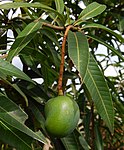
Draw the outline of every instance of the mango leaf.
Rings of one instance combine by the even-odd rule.
[[[27,107],[28,105],[28,100],[26,96],[18,86],[19,85],[13,84],[12,84],[7,80],[6,79],[6,74],[4,74],[0,72],[0,78],[2,79],[4,83],[10,86],[16,90],[24,99]]]
[[[114,53],[121,59],[122,59],[123,62],[124,60],[124,58],[120,52],[110,45],[108,44],[103,40],[99,37],[95,36],[91,35],[93,36],[90,35],[87,35],[87,37],[91,38],[96,41],[107,47],[109,49]]]
[[[73,24],[76,25],[77,25],[83,22],[96,16],[102,13],[106,8],[106,6],[104,5],[102,5],[96,2],[92,2],[94,3],[89,4],[80,14],[77,21]]]
[[[87,71],[86,75],[84,79],[84,83],[85,83],[88,90],[89,90],[90,94],[91,95],[97,110],[100,115],[105,122],[108,127],[113,134],[114,128],[114,112],[113,105],[111,97],[108,86],[107,85],[104,77],[98,66],[97,62],[94,59],[92,55],[90,58],[90,62],[89,62]]]
[[[106,27],[102,25],[94,23],[87,23],[89,24],[85,24],[82,28],[82,29],[91,28],[97,28],[102,29],[110,33],[116,37],[116,39],[117,37],[119,41],[123,43],[124,43],[124,39],[121,35]]]
[[[79,72],[82,79],[82,81],[84,77],[87,69],[89,58],[89,49],[88,42],[86,37],[83,33],[79,32],[73,32],[69,31],[68,38],[68,49],[69,55],[73,62]]]
[[[79,138],[80,143],[84,149],[85,150],[90,150],[91,149],[87,142],[83,136],[84,135],[80,135]]]
[[[80,144],[79,146],[78,138],[74,133],[73,131],[73,133],[67,136],[68,137],[61,138],[61,140],[63,144],[64,145],[66,150],[76,150],[80,149]]]
[[[64,20],[63,15],[62,15],[58,12],[52,8],[48,6],[38,2],[34,3],[19,2],[14,2],[12,3],[8,3],[2,4],[0,5],[0,9],[8,9],[6,10],[13,8],[26,7],[24,8],[29,7],[38,8],[48,12],[56,14],[62,22],[64,25]]]
[[[14,147],[18,149],[19,150],[23,150],[21,149],[28,150],[32,150],[31,145],[32,140],[31,139],[30,137],[26,135],[21,133],[17,130],[16,130],[10,126],[6,125],[4,122],[0,121],[0,132],[2,136],[0,136],[0,140],[4,142],[5,143],[9,144],[9,145]]]
[[[33,22],[27,25],[22,32],[20,32],[12,46],[7,58],[8,61],[11,61],[14,56],[18,55],[19,52],[32,40],[36,33],[38,29],[41,29],[39,28],[43,25],[41,25],[41,21],[37,21]]]
[[[36,83],[32,80],[23,72],[7,61],[6,61],[1,58],[0,59],[0,75],[2,78],[3,74],[13,76],[15,76],[19,78],[33,83],[34,84]]]
[[[36,133],[34,132],[30,129],[24,124],[26,120],[28,117],[26,113],[19,107],[13,102],[11,100],[1,93],[0,94],[0,119],[3,123],[4,122],[10,126],[11,126],[16,129],[26,134],[34,139],[38,140],[39,142],[46,143],[45,137],[43,135],[40,131]]]
[[[99,129],[99,124],[96,124],[95,127],[95,144],[97,149],[100,150],[104,150],[103,144],[104,145],[103,141],[102,136]]]
[[[47,27],[44,27],[41,31],[41,33],[45,35],[59,47],[60,47],[57,36],[55,31]]]
[[[55,3],[57,11],[61,14],[63,13],[64,9],[64,1],[62,0],[55,0]]]

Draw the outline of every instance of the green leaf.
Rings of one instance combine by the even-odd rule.
[[[86,36],[95,40],[105,46],[118,56],[118,57],[124,61],[124,58],[120,52],[110,45],[108,44],[103,40],[99,37],[95,36],[91,35],[93,36],[90,35],[88,35]]]
[[[108,127],[113,134],[114,128],[114,112],[113,105],[111,97],[108,86],[107,85],[103,75],[98,66],[98,65],[92,56],[90,58],[90,62],[89,62],[87,71],[86,75],[84,79],[84,83],[86,84],[87,88],[89,91],[95,104],[97,110],[100,115],[105,122]]]
[[[12,84],[7,80],[6,79],[6,74],[5,74],[1,72],[0,73],[0,77],[4,82],[12,87],[24,98],[26,105],[27,107],[28,105],[28,100],[26,96],[18,86],[19,85],[13,84]]]
[[[14,76],[15,76],[19,78],[33,83],[34,84],[36,83],[32,80],[23,72],[7,61],[6,61],[1,58],[0,59],[0,76],[2,77],[4,73],[7,77],[7,75]]]
[[[68,49],[69,55],[73,62],[80,74],[82,79],[82,81],[84,77],[87,69],[89,58],[89,49],[88,42],[86,37],[83,33],[79,32],[73,32],[69,31],[68,38]]]
[[[0,132],[2,136],[0,136],[0,140],[4,142],[5,143],[9,144],[9,145],[14,147],[18,149],[19,150],[23,150],[21,149],[28,150],[32,150],[31,145],[31,138],[24,134],[23,134],[17,130],[13,128],[12,127],[5,124],[4,122],[0,121]]]
[[[27,82],[22,82],[22,80],[20,84],[19,82],[18,85],[22,91],[35,100],[39,103],[41,104],[42,103],[46,100],[50,99],[49,98],[46,93],[45,93],[40,85],[36,85],[36,86],[33,84],[31,84]]]
[[[104,146],[102,136],[99,129],[99,125],[95,125],[95,141],[96,149],[100,150],[104,150],[103,144]]]
[[[124,38],[123,37],[112,30],[100,24],[92,23],[87,23],[89,24],[85,24],[82,28],[82,29],[91,28],[95,28],[102,29],[110,33],[116,37],[117,37],[120,42],[124,43]]]
[[[44,116],[43,116],[41,111],[39,110],[37,106],[34,106],[36,105],[31,102],[29,108],[30,108],[32,112],[35,117],[35,118],[44,132],[46,134],[47,134],[45,128],[45,120]]]
[[[55,0],[55,3],[57,11],[61,14],[63,13],[64,9],[64,1],[62,0]]]
[[[25,122],[28,117],[26,113],[19,107],[13,102],[4,95],[0,93],[0,121],[1,119],[3,123],[4,122],[9,125],[18,130],[26,134],[34,139],[38,140],[40,142],[44,143],[46,142],[45,138],[41,132],[37,132],[37,133],[34,132],[30,129],[24,124]]]
[[[19,52],[31,41],[37,32],[38,28],[39,30],[41,26],[42,26],[41,21],[36,21],[34,22],[33,22],[27,25],[22,32],[20,32],[12,46],[7,58],[8,61],[11,61],[14,56],[18,55]]]
[[[79,139],[80,143],[84,149],[85,150],[90,150],[91,149],[87,142],[83,136],[82,134],[80,137],[79,135]]]
[[[61,140],[63,144],[64,145],[66,150],[76,150],[80,149],[79,145],[78,138],[76,135],[75,133],[74,135],[74,131],[73,133],[67,136],[68,137],[61,138]]]
[[[106,8],[106,6],[104,5],[102,5],[96,2],[92,2],[94,3],[89,4],[80,14],[77,21],[73,24],[76,25],[77,25],[83,22],[96,16],[102,13]]]
[[[0,9],[7,9],[7,10],[12,8],[16,8],[23,7],[21,8],[26,7],[24,8],[29,7],[38,8],[46,11],[49,12],[56,14],[62,22],[64,25],[64,20],[63,15],[62,15],[56,11],[52,8],[48,6],[38,2],[34,3],[19,2],[14,2],[12,3],[8,3],[2,4],[0,5]]]
[[[47,27],[44,27],[41,31],[41,33],[45,35],[59,47],[60,47],[56,33],[54,30]]]

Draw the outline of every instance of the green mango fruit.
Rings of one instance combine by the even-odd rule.
[[[45,106],[45,114],[46,118],[45,125],[47,131],[51,136],[60,138],[63,137],[64,137],[71,133],[76,127],[78,123],[80,117],[80,113],[79,108],[76,102],[70,98],[66,96],[59,96],[54,98],[53,98],[48,101]]]

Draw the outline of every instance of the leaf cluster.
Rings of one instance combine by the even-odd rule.
[[[68,0],[42,0],[44,1],[36,0],[16,0],[4,4],[0,3],[0,145],[2,150],[7,150],[15,148],[18,150],[44,149],[75,149],[73,150],[82,149],[86,150],[93,149],[119,149],[123,148],[123,144],[124,110],[123,104],[124,98],[124,70],[123,66],[124,56],[123,46],[124,40],[123,36],[124,32],[123,23],[124,25],[123,10],[124,2],[112,0],[109,2],[106,0],[100,1],[84,0],[83,2],[86,7],[82,9],[81,6],[82,1],[78,0],[74,1]],[[67,35],[65,46],[64,69],[62,81],[62,89],[65,94],[72,97],[78,103],[80,110],[80,120],[77,127],[72,134],[60,139],[54,139],[48,134],[45,128],[44,105],[49,99],[58,95],[58,86],[59,70],[61,65],[62,43],[64,39],[64,35],[67,27],[71,25],[71,27]],[[109,68],[114,68],[116,71],[116,75],[105,75]],[[20,60],[15,63],[13,62],[16,59]]]

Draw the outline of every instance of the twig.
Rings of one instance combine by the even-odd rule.
[[[69,30],[74,26],[70,25],[66,28],[66,29],[63,39],[61,53],[61,59],[60,70],[59,74],[58,87],[58,95],[63,95],[62,84],[63,75],[64,67],[64,63],[65,49],[66,41]]]

